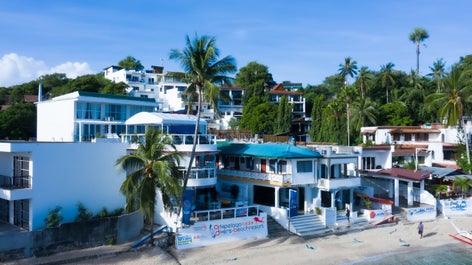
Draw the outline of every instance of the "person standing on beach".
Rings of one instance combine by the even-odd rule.
[[[420,239],[424,238],[423,237],[423,233],[424,227],[422,222],[420,222],[418,226],[418,234],[420,235]]]
[[[345,214],[348,224],[349,226],[350,222],[350,211],[348,207],[346,207]]]

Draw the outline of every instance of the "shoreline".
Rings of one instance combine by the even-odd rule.
[[[323,236],[304,238],[294,235],[279,235],[262,239],[251,239],[182,250],[177,250],[174,246],[164,249],[157,247],[151,247],[92,256],[68,264],[113,264],[136,265],[159,264],[163,265],[218,264],[234,264],[257,265],[269,263],[273,265],[286,264],[336,264],[351,265],[372,262],[387,257],[441,248],[447,249],[456,246],[472,251],[472,247],[448,236],[457,233],[450,221],[451,219],[460,230],[470,231],[472,227],[472,216],[462,216],[448,219],[440,217],[431,221],[424,221],[424,236],[421,240],[417,232],[417,222],[400,221],[396,224],[391,224],[375,227],[369,225],[362,228],[351,228],[341,224],[337,231]],[[33,258],[7,264],[49,264],[46,260],[39,258]],[[124,250],[125,245],[118,245],[113,248]],[[62,264],[66,263],[56,260],[53,264]]]

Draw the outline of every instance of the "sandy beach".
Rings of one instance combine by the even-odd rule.
[[[422,240],[417,233],[417,223],[400,221],[396,224],[377,227],[366,227],[355,229],[348,227],[339,227],[338,231],[329,235],[306,239],[293,235],[284,236],[255,240],[248,240],[184,250],[177,250],[171,246],[167,251],[156,247],[139,251],[127,252],[111,257],[104,257],[86,260],[75,264],[127,264],[131,265],[160,264],[170,265],[175,264],[243,264],[247,265],[266,264],[270,262],[271,265],[284,264],[355,264],[360,261],[380,255],[390,254],[397,255],[439,247],[452,244],[463,247],[464,245],[472,251],[472,247],[453,239],[448,235],[456,233],[451,221],[461,230],[470,231],[472,227],[472,217],[456,217],[451,219],[439,218],[433,221],[424,222],[425,231]]]

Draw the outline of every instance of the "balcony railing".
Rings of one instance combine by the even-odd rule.
[[[31,179],[33,179],[29,176],[16,176],[12,177],[8,176],[0,176],[0,188],[13,190],[14,189],[20,189],[31,188]]]
[[[220,169],[219,171],[218,169],[218,174],[229,176],[251,179],[266,181],[272,182],[287,183],[291,183],[292,181],[292,174],[287,173],[285,174],[265,173],[261,172],[247,171],[238,170],[226,169]]]
[[[335,189],[360,186],[360,178],[358,177],[349,177],[347,178],[332,178],[328,179],[322,178],[318,179],[318,186],[319,188],[323,188],[328,190]]]
[[[216,171],[215,167],[210,167],[212,168],[192,168],[191,172],[190,173],[187,185],[190,187],[197,187],[202,186],[215,185],[217,180],[216,175]],[[185,174],[185,170],[182,170],[182,174]]]
[[[174,145],[192,145],[194,140],[194,135],[192,134],[170,134],[171,138],[172,136],[172,141]],[[123,142],[128,142],[144,141],[145,134],[121,134],[122,143]],[[198,135],[197,138],[197,143],[198,145],[209,144],[215,144],[216,136],[214,135]]]

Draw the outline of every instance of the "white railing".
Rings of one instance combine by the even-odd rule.
[[[173,144],[176,145],[193,145],[194,138],[194,134],[169,134],[169,135],[172,139]],[[120,134],[122,142],[131,143],[131,142],[144,141],[145,134],[141,134]],[[216,137],[217,136],[208,134],[209,135],[198,135],[197,139],[197,143],[198,145],[207,144],[212,144],[212,145],[216,143]]]
[[[219,169],[217,172],[218,174],[236,177],[266,181],[276,182],[283,183],[291,183],[292,181],[292,174],[284,174],[266,173],[250,171],[235,170],[227,169]]]
[[[347,187],[356,187],[361,185],[361,181],[359,177],[349,177],[347,178],[336,178],[326,179],[322,178],[318,179],[318,184],[317,182],[318,187],[328,189],[337,189]]]

